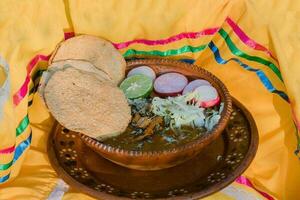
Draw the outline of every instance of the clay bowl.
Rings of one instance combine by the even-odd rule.
[[[221,102],[224,102],[224,108],[221,114],[221,118],[218,124],[209,132],[203,136],[188,143],[168,150],[152,151],[130,151],[110,146],[105,144],[85,135],[81,134],[82,141],[93,150],[105,158],[115,163],[128,168],[140,170],[157,170],[172,167],[191,159],[210,143],[218,138],[226,126],[232,110],[232,104],[231,97],[227,89],[223,83],[211,73],[198,66],[172,60],[160,59],[143,59],[141,60],[129,61],[127,64],[126,74],[131,69],[139,66],[146,65],[152,68],[158,76],[159,75],[168,72],[177,72],[187,76],[190,80],[199,78],[208,80],[217,90],[221,98]]]

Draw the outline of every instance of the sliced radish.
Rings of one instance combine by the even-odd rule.
[[[156,76],[156,75],[153,69],[148,66],[142,66],[134,68],[132,70],[131,69],[127,75],[127,77],[129,77],[137,74],[141,74],[145,75],[149,77],[153,80],[155,80]]]
[[[202,85],[204,86],[199,86],[199,87],[195,89],[195,93],[196,91],[199,95],[199,99],[197,99],[197,104],[202,107],[206,108],[211,107],[219,103],[220,102],[220,98],[217,91],[213,86],[207,85]]]
[[[155,80],[154,85],[154,90],[159,94],[162,96],[175,96],[181,93],[187,84],[188,82],[187,78],[183,75],[178,73],[167,73],[160,76]]]
[[[216,99],[208,101],[201,102],[200,105],[202,107],[207,108],[217,105],[220,101],[220,97],[218,96]]]
[[[194,80],[189,83],[184,89],[182,94],[184,95],[190,92],[192,92],[197,88],[200,86],[207,85],[211,85],[208,81],[201,79],[196,79],[198,80]]]

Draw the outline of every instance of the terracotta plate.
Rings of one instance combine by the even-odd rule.
[[[118,199],[137,198],[139,199],[152,198],[194,199],[206,196],[220,190],[235,180],[248,167],[255,155],[258,143],[258,138],[257,129],[253,119],[247,110],[238,102],[234,100],[233,111],[228,124],[225,130],[220,137],[208,146],[196,157],[182,164],[172,168],[155,171],[141,171],[125,168],[115,164],[103,158],[93,151],[82,142],[77,134],[72,132],[56,123],[48,141],[48,150],[50,161],[60,177],[73,187],[80,190],[84,193],[100,199]]]

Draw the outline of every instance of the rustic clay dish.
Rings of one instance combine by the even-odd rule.
[[[57,174],[72,187],[98,199],[105,200],[132,199],[130,198],[145,199],[159,199],[166,198],[178,200],[183,200],[198,199],[204,197],[220,190],[232,182],[247,169],[255,155],[258,143],[258,135],[256,126],[254,121],[250,114],[241,104],[234,100],[233,111],[228,124],[221,135],[215,140],[204,148],[200,153],[190,160],[180,165],[166,169],[154,171],[142,171],[129,169],[113,163],[107,160],[83,143],[81,139],[77,133],[69,131],[57,123],[54,127],[52,132],[49,136],[48,145],[48,152],[50,161]]]
[[[224,108],[221,114],[221,118],[213,130],[205,134],[206,135],[184,145],[179,146],[169,150],[153,151],[131,151],[113,147],[82,134],[81,137],[83,142],[105,158],[120,165],[133,169],[146,170],[157,170],[174,166],[184,162],[189,159],[190,159],[200,152],[203,148],[216,139],[223,131],[229,119],[230,114],[232,110],[232,106],[231,97],[227,89],[223,83],[211,73],[198,66],[185,63],[173,60],[159,59],[143,59],[128,62],[127,65],[126,74],[131,69],[139,66],[146,65],[152,68],[158,76],[159,75],[168,72],[177,72],[186,76],[191,80],[200,78],[209,81],[217,90],[220,96],[222,102],[224,102]]]

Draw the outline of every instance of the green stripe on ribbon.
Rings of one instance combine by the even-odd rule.
[[[6,170],[11,167],[11,166],[13,162],[13,160],[8,163],[4,164],[0,164],[0,170]]]
[[[29,124],[29,119],[27,114],[20,123],[18,127],[16,129],[16,136],[18,136],[22,133],[23,133],[26,128],[27,128]]]
[[[277,76],[283,82],[281,74],[277,66],[275,65],[271,62],[262,58],[256,56],[252,56],[245,53],[239,50],[234,44],[230,38],[227,32],[222,28],[221,28],[218,33],[220,34],[225,41],[227,45],[233,54],[240,57],[244,58],[251,61],[254,61],[269,67]]]
[[[22,120],[19,125],[16,129],[16,136],[18,136],[25,131],[25,130],[28,126],[30,122],[29,123],[29,118],[27,114]],[[0,164],[0,170],[5,170],[7,169],[12,165],[13,161],[14,160],[10,161],[9,163],[4,164]]]
[[[133,49],[129,49],[122,55],[125,57],[129,57],[137,55],[141,55],[158,56],[172,56],[181,54],[189,52],[195,53],[204,50],[207,46],[208,45],[203,45],[195,47],[188,45],[187,45],[177,49],[172,49],[165,51],[160,51],[156,50],[150,51],[141,51]]]

